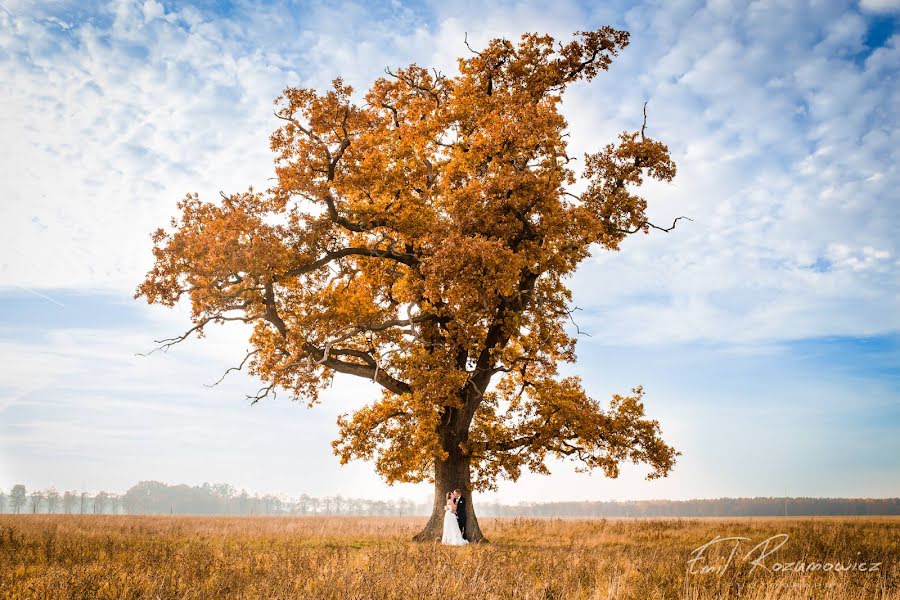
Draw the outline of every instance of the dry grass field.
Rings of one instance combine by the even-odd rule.
[[[457,548],[408,541],[425,520],[419,517],[237,517],[0,515],[0,598],[257,598],[572,599],[851,599],[900,599],[900,518],[795,518],[594,520],[484,519],[482,526],[491,544]],[[717,537],[750,537],[739,544],[731,562],[732,542],[713,544],[691,565],[692,551]],[[744,557],[753,547],[780,533],[789,537],[782,547],[761,559],[755,570],[750,561],[775,547],[782,537]],[[835,573],[834,564],[854,569]],[[806,572],[809,563],[819,564],[818,570]]]

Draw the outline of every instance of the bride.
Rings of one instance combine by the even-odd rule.
[[[464,545],[469,544],[467,540],[463,538],[458,523],[458,518],[456,512],[456,504],[452,497],[452,491],[446,494],[445,510],[443,526],[442,544],[455,545]]]

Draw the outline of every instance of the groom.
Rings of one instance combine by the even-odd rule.
[[[459,489],[455,489],[452,494],[456,502],[458,523],[463,538],[467,540],[466,531],[466,509],[465,498],[463,498]]]

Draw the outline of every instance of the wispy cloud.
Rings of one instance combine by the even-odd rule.
[[[220,191],[264,186],[273,173],[266,135],[275,127],[270,103],[285,84],[323,85],[340,73],[360,90],[387,66],[414,61],[452,71],[465,33],[475,42],[540,29],[559,35],[610,21],[631,31],[632,43],[607,75],[570,93],[566,105],[574,154],[595,150],[621,130],[638,127],[642,102],[649,101],[651,133],[669,143],[680,170],[674,184],[649,187],[653,218],[666,223],[682,213],[693,217],[671,234],[635,238],[618,255],[599,255],[575,280],[577,303],[606,321],[594,334],[609,340],[762,339],[896,331],[900,326],[900,251],[892,226],[900,217],[893,191],[897,189],[898,37],[893,30],[877,48],[866,45],[873,18],[852,3],[819,5],[674,2],[611,6],[593,15],[575,3],[559,3],[549,15],[542,3],[520,3],[517,7],[461,4],[383,9],[354,4],[312,5],[300,11],[278,3],[234,8],[221,15],[192,7],[122,1],[95,5],[90,12],[73,4],[17,6],[2,13],[0,74],[10,82],[0,96],[5,144],[0,172],[5,214],[0,233],[6,241],[0,285],[131,290],[150,264],[148,232],[166,223],[178,198],[195,189],[211,198]],[[887,10],[890,3],[864,3],[863,9]]]
[[[900,1],[896,0],[860,0],[860,8],[865,11],[877,13],[896,13],[900,12]]]

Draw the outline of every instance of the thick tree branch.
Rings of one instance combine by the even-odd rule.
[[[335,352],[327,352],[308,341],[303,341],[302,346],[303,352],[322,366],[341,373],[353,375],[374,381],[390,391],[398,395],[411,392],[411,388],[408,384],[393,377],[378,367],[374,358],[361,351],[347,350],[339,351],[346,355],[363,358],[368,357],[367,364],[354,363],[336,359],[329,355]],[[268,282],[265,286],[266,319],[276,327],[282,337],[287,338],[288,330],[286,325],[278,313],[275,301],[273,282]]]
[[[323,256],[309,263],[295,267],[276,277],[276,281],[282,279],[312,272],[341,258],[349,256],[359,256],[386,259],[410,266],[416,266],[420,263],[418,255],[407,252],[396,252],[391,248],[384,250],[360,247],[350,247],[327,253]]]
[[[398,395],[410,393],[413,389],[408,384],[395,378],[382,369],[378,368],[376,360],[366,353],[354,350],[330,350],[328,354],[322,349],[306,341],[302,346],[305,353],[322,366],[344,374],[348,374],[371,380],[379,384],[386,389]],[[332,357],[333,354],[360,357],[368,363],[364,365],[340,360]]]
[[[533,443],[541,437],[548,435],[548,427],[554,415],[559,412],[559,408],[555,408],[545,416],[543,422],[534,428],[534,433],[509,440],[490,442],[482,445],[482,449],[486,451],[497,451],[501,452],[508,451],[527,446]]]

